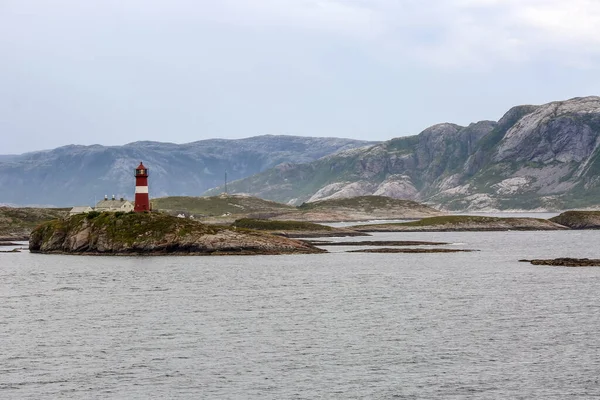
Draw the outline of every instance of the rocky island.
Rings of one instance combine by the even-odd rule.
[[[46,221],[64,217],[68,215],[68,209],[54,208],[42,208],[24,207],[20,208],[6,207],[0,207],[0,242],[21,241],[28,240],[30,232],[39,224]]]
[[[289,221],[269,220],[242,218],[234,222],[231,226],[237,228],[242,228],[262,231],[266,231],[272,234],[291,238],[328,237],[366,236],[370,234],[359,232],[346,228],[335,228],[328,226],[309,222],[299,221]]]
[[[106,255],[225,255],[306,254],[321,253],[325,251],[307,243],[287,238],[235,227],[211,226],[192,220],[172,216],[160,213],[106,213],[90,212],[47,222],[40,225],[31,233],[29,245],[30,252],[37,253]]]
[[[550,221],[554,222],[567,227],[578,230],[585,229],[600,229],[600,211],[567,211],[559,215],[550,219]]]
[[[356,231],[369,232],[440,232],[463,231],[502,231],[517,230],[522,231],[545,230],[565,230],[569,228],[545,219],[525,218],[505,218],[481,216],[455,215],[436,217],[426,218],[416,221],[401,223],[396,223],[365,225],[353,227]]]
[[[576,258],[558,258],[556,259],[545,259],[523,260],[518,260],[521,262],[528,262],[534,265],[554,266],[577,267],[583,267],[600,266],[600,259]]]

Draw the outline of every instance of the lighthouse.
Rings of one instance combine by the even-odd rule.
[[[141,212],[150,211],[151,209],[149,198],[148,183],[148,170],[141,161],[140,164],[135,170],[136,185],[135,192],[135,201],[134,212]]]

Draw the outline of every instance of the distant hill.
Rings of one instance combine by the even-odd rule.
[[[226,216],[231,214],[238,215],[251,215],[255,217],[261,216],[257,214],[273,214],[285,212],[296,211],[295,207],[250,196],[232,195],[220,195],[222,196],[204,197],[183,197],[177,196],[152,199],[152,205],[153,209],[173,214],[179,214],[192,215],[197,218]]]
[[[454,210],[560,209],[600,205],[600,97],[585,97],[535,106],[526,105],[512,108],[498,121],[483,121],[464,126],[446,123],[433,126],[414,136],[396,138],[373,146],[347,150],[307,163],[279,165],[256,175],[231,183],[228,188],[231,193],[247,193],[260,197],[286,203],[298,204],[320,200],[370,195],[381,195],[395,198],[415,200]],[[205,193],[209,195],[221,190],[217,189]]]
[[[27,240],[31,230],[41,223],[68,215],[68,209],[44,208],[22,208],[0,207],[0,240]]]
[[[240,179],[263,171],[282,163],[306,163],[336,152],[364,146],[375,143],[348,139],[266,135],[236,140],[213,139],[184,144],[149,142],[136,142],[121,146],[66,146],[51,150],[8,156],[0,156],[0,203],[21,204],[42,204],[62,206],[79,205],[93,205],[96,200],[108,194],[133,199],[134,189],[133,170],[142,160],[150,171],[150,197],[177,196],[197,196],[210,188],[223,184],[226,170],[229,180]]]
[[[254,197],[239,195],[223,195],[208,197],[166,197],[152,200],[153,209],[175,215],[180,214],[191,215],[200,220],[216,223],[227,223],[242,218],[258,218],[262,219],[324,222],[365,220],[374,219],[413,219],[441,215],[442,213],[432,208],[416,202],[389,198],[378,196],[367,196],[349,199],[341,199],[321,201],[295,207]]]

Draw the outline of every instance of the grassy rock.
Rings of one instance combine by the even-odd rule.
[[[171,197],[152,199],[153,209],[163,211],[173,215],[181,214],[192,215],[206,223],[228,224],[243,218],[285,221],[329,222],[352,221],[376,219],[414,219],[442,215],[443,213],[425,205],[412,201],[395,199],[382,196],[365,196],[343,199],[335,199],[306,203],[296,207],[244,195],[223,195],[210,197]]]
[[[160,210],[172,214],[177,214],[182,213],[199,217],[217,217],[231,215],[261,215],[268,216],[277,213],[293,211],[295,207],[255,197],[239,195],[219,195],[221,196],[201,197],[189,197],[181,196],[157,198],[152,200],[153,209]]]
[[[309,222],[299,221],[286,221],[243,218],[235,221],[232,226],[236,228],[249,229],[267,231],[273,234],[288,237],[300,237],[304,238],[311,237],[325,237],[362,236],[368,236],[367,234],[358,232],[347,228],[334,228],[329,226],[317,224]]]
[[[279,230],[306,231],[330,231],[334,229],[331,227],[314,223],[301,221],[289,221],[267,220],[244,218],[235,221],[232,225],[233,227],[260,230],[266,230],[270,231]]]
[[[22,208],[0,207],[0,241],[28,240],[30,232],[38,225],[43,222],[67,216],[69,209],[53,208]]]
[[[383,224],[366,225],[354,227],[355,230],[367,232],[394,231],[497,231],[518,230],[522,231],[537,230],[564,230],[568,228],[548,220],[531,218],[501,218],[495,217],[473,216],[454,215],[450,216],[446,216],[427,218],[421,220],[403,223]]]
[[[179,218],[159,213],[92,213],[85,215],[78,215],[45,223],[41,225],[31,233],[29,249],[33,252],[48,253],[126,255],[133,254],[210,254],[214,255],[227,254],[272,254],[319,253],[323,251],[303,242],[249,230],[238,231],[234,228],[210,226],[192,220]]]
[[[557,223],[561,225],[566,226],[572,229],[600,229],[600,211],[568,211],[550,219],[550,221]]]

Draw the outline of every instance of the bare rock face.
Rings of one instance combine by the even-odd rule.
[[[315,193],[307,202],[312,202],[328,198],[333,195],[343,190],[346,186],[350,184],[350,182],[337,182],[328,185],[322,188]]]
[[[390,175],[385,181],[381,183],[373,194],[376,196],[384,196],[397,199],[416,200],[419,194],[411,179],[408,175]]]
[[[208,255],[243,254],[304,254],[319,253],[324,251],[304,242],[259,232],[229,228],[209,226],[193,221],[162,214],[135,214],[104,213],[100,214],[77,215],[60,220],[54,220],[41,225],[32,232],[29,247],[31,252],[47,253],[114,255],[128,255],[135,254],[150,255],[173,254]]]
[[[277,189],[267,192],[271,199],[284,202],[290,197],[302,201],[371,194],[384,195],[397,198],[412,198],[448,210],[552,210],[600,205],[600,97],[585,97],[535,106],[526,105],[511,108],[498,122],[484,121],[464,126],[447,123],[434,125],[415,136],[399,137],[380,144],[332,155],[308,164],[292,166],[286,171],[285,179],[277,179],[269,172],[253,177],[251,185],[261,187],[270,186]],[[232,185],[234,191],[237,185],[247,188],[243,180]]]
[[[318,192],[310,198],[308,202],[314,202],[312,201],[334,199],[349,198],[363,196],[373,193],[375,185],[367,181],[352,182],[354,183],[328,185],[326,191],[321,193]],[[339,188],[338,190],[332,193],[334,188]],[[325,193],[331,193],[326,196],[321,196]]]
[[[531,161],[544,163],[555,161],[566,163],[573,161],[581,162],[591,155],[599,144],[598,132],[588,125],[588,117],[600,116],[600,97],[586,97],[563,102],[557,102],[538,107],[535,111],[525,116],[509,129],[497,150],[494,160],[499,161],[507,159],[513,159],[517,161]]]

